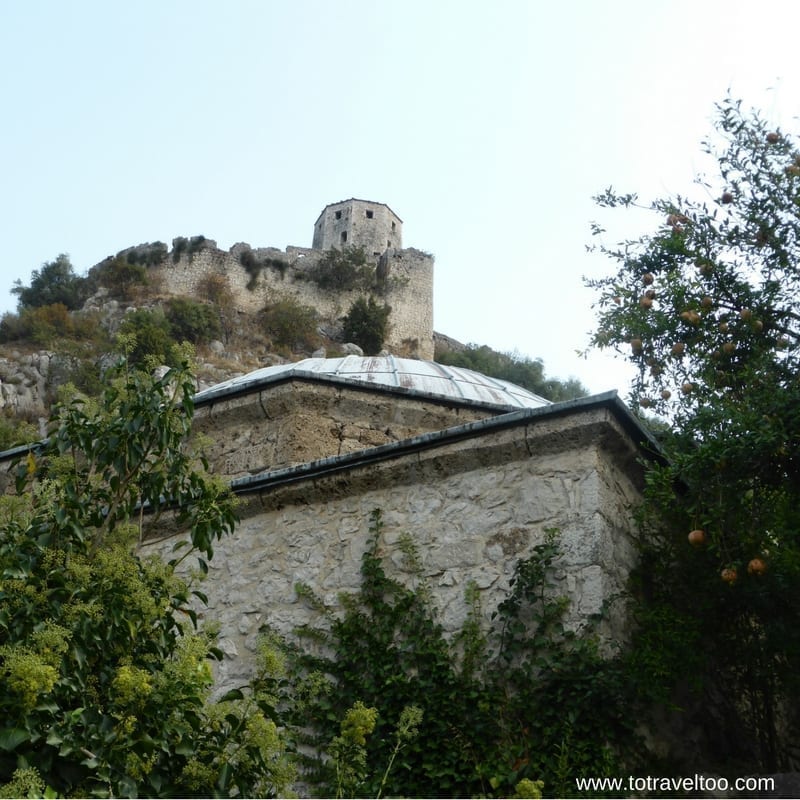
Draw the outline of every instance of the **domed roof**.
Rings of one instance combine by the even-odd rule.
[[[467,369],[439,364],[434,362],[390,356],[380,357],[347,356],[339,358],[308,358],[297,362],[266,367],[229,380],[199,392],[195,397],[195,404],[208,403],[223,396],[246,393],[270,384],[297,378],[344,383],[406,392],[460,402],[494,406],[500,409],[534,408],[550,405],[549,401],[517,385]]]

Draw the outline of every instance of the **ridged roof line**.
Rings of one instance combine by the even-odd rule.
[[[440,364],[435,362],[389,356],[362,357],[350,355],[338,358],[309,358],[293,363],[265,367],[197,392],[194,403],[202,405],[232,395],[256,391],[269,384],[296,378],[351,384],[356,386],[407,392],[434,399],[446,399],[460,403],[487,405],[503,409],[535,408],[550,405],[549,401],[515,384],[502,380],[488,377],[472,370]]]

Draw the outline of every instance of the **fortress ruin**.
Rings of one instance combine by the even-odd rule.
[[[362,248],[375,272],[375,285],[371,291],[379,302],[391,308],[384,347],[392,354],[432,360],[434,352],[433,316],[433,256],[418,249],[402,247],[402,221],[386,204],[362,200],[351,199],[326,206],[315,223],[312,248],[287,246],[285,250],[272,247],[253,247],[245,243],[237,243],[226,252],[218,248],[215,241],[201,237],[190,240],[193,246],[181,249],[178,239],[173,241],[173,249],[161,263],[153,266],[164,294],[199,297],[204,281],[212,275],[225,280],[232,293],[237,310],[254,313],[275,302],[288,299],[317,310],[322,328],[335,331],[354,302],[366,293],[363,288],[337,290],[321,288],[312,278],[314,268],[330,249]],[[123,252],[133,252],[150,246],[143,245]]]

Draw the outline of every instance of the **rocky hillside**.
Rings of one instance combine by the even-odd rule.
[[[98,392],[106,366],[126,354],[130,362],[150,368],[173,364],[183,357],[179,343],[188,342],[193,349],[199,390],[264,366],[318,356],[385,353],[391,332],[390,309],[379,292],[359,299],[340,317],[322,316],[317,308],[301,303],[302,295],[278,296],[254,308],[243,307],[232,291],[225,272],[206,275],[191,296],[175,293],[163,279],[166,246],[158,243],[125,250],[93,267],[85,278],[76,275],[65,255],[33,272],[30,286],[16,286],[20,312],[5,314],[0,322],[0,449],[43,436],[50,409],[63,387],[70,386],[90,396]],[[469,368],[514,382],[553,400],[586,394],[579,382],[546,380],[541,361],[461,343],[441,334],[433,334],[434,357],[444,363]],[[363,254],[334,252],[337,256],[327,267],[338,281],[364,279]]]
[[[88,300],[81,310],[70,312],[70,317],[77,320],[91,320],[95,335],[88,339],[52,338],[43,348],[40,334],[0,342],[0,426],[13,427],[13,422],[30,424],[41,435],[52,404],[58,397],[59,388],[70,382],[89,392],[102,373],[103,366],[120,356],[114,337],[124,330],[126,318],[149,313],[159,319],[167,300],[156,296],[140,296],[136,302],[121,302],[101,294]],[[301,336],[296,346],[287,348],[263,330],[262,314],[236,314],[225,336],[194,343],[199,390],[261,367],[298,360],[311,356],[327,356],[364,353],[357,344],[335,340],[331,332],[321,328],[315,329],[311,337]],[[0,446],[9,445],[0,432]]]

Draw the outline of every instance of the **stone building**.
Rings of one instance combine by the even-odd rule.
[[[563,551],[557,575],[570,602],[567,621],[575,628],[622,591],[636,558],[630,509],[640,498],[642,456],[653,452],[653,443],[614,393],[553,404],[519,387],[472,372],[423,361],[391,357],[315,359],[260,369],[198,393],[193,431],[211,441],[209,456],[214,470],[228,481],[240,499],[241,522],[234,534],[218,543],[204,590],[210,599],[205,614],[222,624],[221,689],[247,679],[260,628],[268,624],[286,633],[315,614],[294,590],[299,582],[309,585],[333,611],[338,606],[340,593],[357,590],[371,511],[380,508],[384,522],[383,548],[396,573],[403,574],[403,558],[395,546],[402,534],[410,534],[418,544],[424,570],[446,630],[455,632],[466,616],[464,593],[470,583],[478,587],[487,618],[504,594],[515,565],[555,528]],[[627,624],[621,607],[612,610],[602,629],[608,640],[624,638]],[[175,536],[148,538],[144,552],[170,552]]]
[[[314,228],[312,248],[322,250],[334,248],[342,249],[349,246],[362,247],[368,255],[379,256],[387,250],[402,249],[402,221],[386,204],[352,198],[325,207],[316,222]]]

